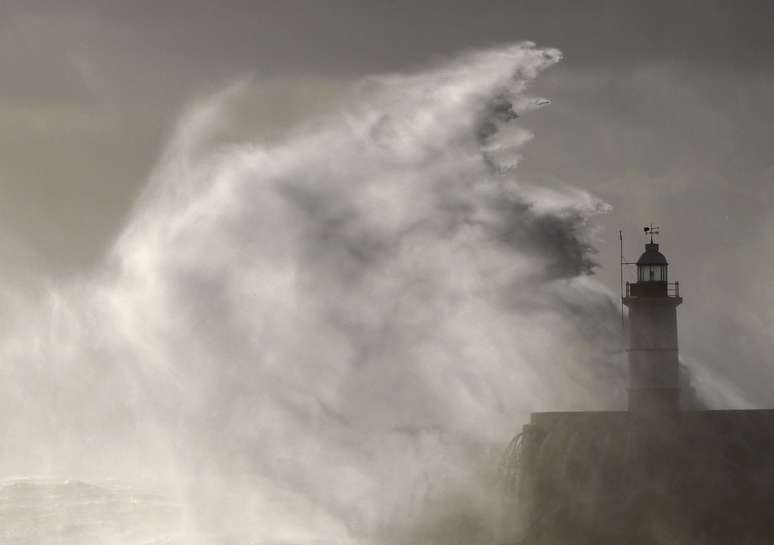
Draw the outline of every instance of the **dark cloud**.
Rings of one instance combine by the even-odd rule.
[[[430,55],[447,54],[449,50],[527,38],[564,49],[577,63],[606,67],[612,63],[623,65],[650,60],[672,60],[678,57],[695,63],[732,65],[737,69],[765,70],[771,58],[772,39],[766,23],[774,10],[766,0],[754,0],[741,4],[712,0],[663,1],[647,2],[596,0],[579,4],[571,1],[535,0],[508,1],[430,0],[419,3],[406,0],[339,0],[323,3],[313,1],[231,0],[217,3],[175,0],[163,2],[86,1],[34,2],[16,0],[6,4],[7,12],[83,18],[114,28],[114,38],[133,37],[138,50],[152,49],[163,56],[176,57],[212,69],[216,60],[234,66],[257,66],[267,70],[339,71],[344,70],[379,72],[412,63],[423,63]]]

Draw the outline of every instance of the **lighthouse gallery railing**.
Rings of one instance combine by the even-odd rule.
[[[642,282],[634,283],[626,282],[625,297],[680,297],[679,282],[669,283],[671,282]]]

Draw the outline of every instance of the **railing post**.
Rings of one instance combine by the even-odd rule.
[[[679,297],[679,283],[677,280],[675,283],[675,297]]]

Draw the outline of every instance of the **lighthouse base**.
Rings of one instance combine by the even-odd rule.
[[[530,545],[640,545],[671,544],[716,545],[774,543],[774,410],[745,411],[698,411],[656,415],[641,415],[623,412],[535,413],[525,428],[519,455],[519,474],[512,517],[519,525],[514,539]]]

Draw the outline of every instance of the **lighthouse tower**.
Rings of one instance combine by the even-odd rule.
[[[628,406],[630,412],[650,414],[661,414],[679,411],[679,365],[676,309],[682,302],[679,292],[679,283],[669,283],[668,278],[668,260],[659,250],[659,244],[654,242],[653,236],[658,234],[658,228],[651,226],[645,228],[645,233],[650,236],[650,242],[645,245],[645,251],[636,262],[637,282],[627,283],[623,303],[629,310],[628,354],[629,372]]]

